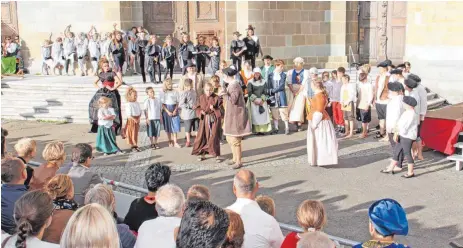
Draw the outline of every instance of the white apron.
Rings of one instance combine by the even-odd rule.
[[[335,131],[332,122],[329,120],[321,120],[316,129],[314,131],[311,127],[313,121],[309,120],[307,132],[307,147],[308,161],[309,165],[314,166],[334,165],[338,164],[338,144]]]

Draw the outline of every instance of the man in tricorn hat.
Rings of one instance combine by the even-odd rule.
[[[231,41],[230,52],[230,58],[238,72],[241,71],[242,58],[244,55],[244,53],[247,49],[245,42],[238,38],[242,35],[237,31],[236,30],[233,34],[233,38],[235,38]]]

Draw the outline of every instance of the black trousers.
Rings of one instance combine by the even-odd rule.
[[[399,146],[399,143],[396,143],[393,138],[394,137],[394,133],[388,133],[388,136],[392,151],[393,156],[395,152],[396,146]],[[397,166],[400,168],[402,168],[404,159],[404,154],[401,150],[398,156],[398,162]]]
[[[242,57],[241,56],[239,57],[233,57],[232,60],[233,64],[238,71],[242,71],[241,70]]]
[[[161,66],[159,61],[154,61],[154,57],[149,57],[148,66],[149,69],[148,72],[150,76],[150,81],[153,83],[158,82],[156,81],[156,69],[158,73],[159,82],[161,82],[162,81],[161,76]]]
[[[171,80],[173,77],[173,71],[175,62],[172,58],[172,60],[167,59],[166,61],[166,65],[167,67],[165,71],[165,75],[164,79],[168,78],[167,77],[168,72],[170,75]]]
[[[185,75],[187,71],[187,69],[186,65],[188,64],[188,60],[182,59],[183,65],[182,71],[182,75]]]
[[[197,55],[196,60],[196,68],[198,73],[203,72],[203,75],[205,75],[206,59],[207,58],[205,58],[201,55]]]
[[[399,136],[399,141],[397,145],[395,146],[393,158],[395,161],[399,161],[400,158],[400,154],[403,153],[403,156],[407,159],[407,163],[410,164],[414,164],[414,162],[412,154],[412,145],[414,141],[414,140],[409,139],[401,136]]]
[[[245,55],[245,60],[249,60],[251,63],[253,70],[255,67],[256,56],[254,55]]]
[[[141,72],[143,82],[146,82],[145,64],[145,55],[144,51],[140,51],[138,55],[138,59],[139,65]]]

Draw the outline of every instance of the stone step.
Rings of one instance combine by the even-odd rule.
[[[428,94],[427,92],[427,99],[428,101],[439,97],[438,96],[436,93],[429,92]]]
[[[454,154],[452,155],[447,157],[447,160],[455,161],[456,163],[456,167],[455,167],[457,171],[461,171],[463,168],[463,155],[459,154]]]
[[[453,145],[455,146],[453,147],[463,149],[463,142],[459,142]]]
[[[39,120],[44,121],[63,122],[68,123],[72,123],[85,124],[89,123],[88,117],[71,115],[60,115],[44,113],[36,114],[38,113],[22,114],[15,114],[3,113],[3,110],[2,113],[2,119],[22,120],[39,121]]]
[[[428,100],[428,110],[433,109],[439,108],[439,107],[443,106],[446,102],[446,100],[442,98],[435,98],[431,100]]]

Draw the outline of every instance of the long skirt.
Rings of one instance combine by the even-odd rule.
[[[119,149],[116,142],[116,137],[115,132],[113,128],[108,128],[104,126],[99,126],[98,129],[96,141],[96,149],[97,151],[109,154],[115,153],[120,150]]]
[[[117,105],[116,107],[114,101],[112,106],[117,112],[116,119],[113,123],[113,127],[115,131],[116,136],[121,134],[122,129],[123,125],[121,107],[121,97],[119,92],[117,89],[113,91],[110,91],[110,94],[114,94],[116,99]],[[100,96],[104,96],[106,95],[102,94],[102,89],[99,89],[96,93],[94,97],[92,99],[90,103],[90,107],[93,106],[93,119],[91,122],[91,132],[93,133],[97,133],[98,129],[98,121],[97,117],[98,105],[98,100]],[[108,93],[106,96],[110,96]],[[89,118],[92,119],[92,116]]]
[[[289,111],[289,122],[304,122],[304,110],[306,102],[306,98],[303,91],[302,91],[294,98],[290,108]],[[304,86],[298,85],[293,85],[293,89],[297,91]]]
[[[167,133],[179,133],[180,131],[180,119],[179,115],[175,116],[169,116],[167,112],[163,110],[162,114],[164,129]],[[168,111],[173,112],[175,108],[176,105],[169,105],[167,104],[165,105],[168,110]]]
[[[12,56],[8,57],[2,57],[1,60],[1,74],[15,74],[16,72],[16,57]]]
[[[139,123],[136,123],[132,118],[128,118],[125,130],[125,134],[127,142],[127,143],[133,147],[137,147],[138,141]]]
[[[338,144],[335,131],[331,121],[329,120],[322,120],[314,131],[311,127],[312,123],[309,119],[307,134],[307,145],[308,161],[309,165],[314,166],[333,165],[338,164]]]
[[[214,156],[220,156],[220,127],[222,120],[221,118],[217,118],[213,121],[210,115],[208,115],[203,117],[200,121],[197,136],[194,142],[192,153],[192,155],[199,155],[208,154]]]
[[[271,117],[269,108],[266,102],[262,105],[263,110],[265,111],[261,114],[259,110],[261,106],[257,105],[250,101],[249,100],[247,104],[249,109],[249,113],[251,114],[251,118],[252,130],[255,133],[264,133],[272,131],[271,121]]]

